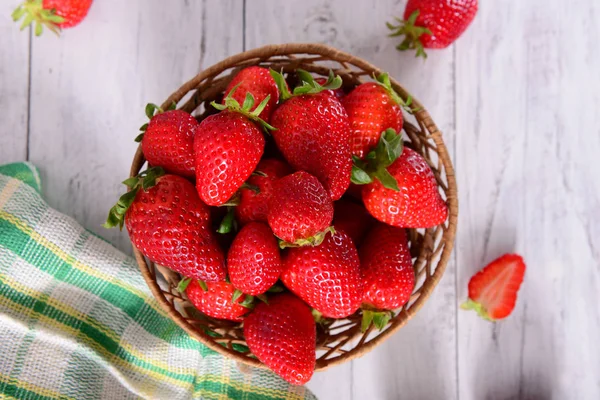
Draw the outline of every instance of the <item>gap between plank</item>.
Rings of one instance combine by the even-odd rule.
[[[29,162],[30,150],[30,133],[31,111],[31,99],[32,65],[32,51],[33,33],[33,29],[31,25],[29,28],[28,57],[28,75],[27,98],[27,109],[26,132],[26,149],[25,160]]]

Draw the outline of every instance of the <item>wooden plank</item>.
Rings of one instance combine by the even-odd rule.
[[[471,274],[502,253],[516,251],[524,255],[529,267],[515,312],[508,320],[494,324],[479,320],[474,313],[458,313],[459,389],[461,399],[551,398],[600,399],[600,354],[597,350],[597,339],[600,335],[600,313],[597,307],[600,289],[600,229],[597,224],[600,201],[600,182],[595,175],[596,158],[600,151],[599,129],[600,83],[597,78],[600,62],[597,46],[600,34],[597,22],[600,10],[597,2],[581,0],[573,2],[566,8],[557,0],[536,0],[513,3],[508,7],[502,2],[481,2],[480,11],[472,30],[478,33],[462,38],[457,47],[457,169],[461,193],[460,232],[458,243],[459,297],[466,297],[466,285]]]
[[[250,49],[264,44],[309,41],[326,43],[366,59],[381,67],[400,80],[428,109],[444,134],[451,154],[454,146],[453,69],[453,50],[432,52],[426,62],[414,58],[413,54],[400,54],[395,50],[396,40],[387,37],[386,20],[391,20],[393,15],[401,15],[406,3],[389,0],[373,2],[349,2],[345,0],[324,1],[310,0],[300,2],[279,2],[267,0],[247,1],[246,28],[246,47]],[[452,263],[430,299],[413,320],[395,336],[363,358],[316,374],[307,386],[320,398],[361,399],[432,398],[454,399],[456,395],[455,312],[455,268]]]
[[[161,102],[200,69],[242,50],[242,3],[234,0],[222,1],[212,0],[175,2],[167,7],[163,0],[135,1],[106,0],[94,2],[87,19],[77,28],[65,31],[60,40],[50,34],[34,40],[32,58],[31,143],[30,150],[31,160],[41,167],[49,204],[74,217],[86,227],[101,234],[122,249],[129,249],[127,238],[116,230],[107,231],[100,226],[105,219],[107,211],[124,188],[118,183],[127,176],[136,145],[133,140],[145,119],[143,109],[147,102]]]
[[[16,6],[16,2],[1,2],[0,7],[0,13],[3,17],[0,21],[0,107],[3,117],[0,126],[0,164],[17,161],[25,161],[27,154],[27,131],[29,64],[29,46],[30,34],[29,29],[19,32],[19,26],[9,17]]]

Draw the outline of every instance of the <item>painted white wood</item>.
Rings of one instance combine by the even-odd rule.
[[[60,39],[48,34],[34,40],[32,52],[32,82],[30,159],[41,168],[48,202],[54,207],[74,217],[86,227],[102,235],[123,249],[129,249],[127,237],[116,230],[105,230],[101,226],[110,207],[124,188],[119,182],[127,176],[136,145],[133,141],[145,119],[143,108],[147,102],[160,102],[201,69],[242,50],[242,3],[234,0],[224,1],[213,0],[172,2],[139,0],[135,1],[103,0],[94,3],[84,23],[74,29],[66,30]]]
[[[0,108],[2,115],[0,126],[0,164],[16,161],[21,161],[25,159],[27,154],[27,132],[28,98],[29,56],[29,29],[19,31],[18,26],[11,20],[10,16],[17,3],[2,1],[0,5],[0,52]]]
[[[508,319],[495,324],[482,321],[472,313],[458,312],[459,391],[461,399],[600,399],[600,355],[597,342],[600,331],[600,313],[597,306],[600,299],[600,183],[595,174],[600,145],[600,82],[597,77],[600,66],[598,49],[600,8],[597,2],[580,0],[566,4],[558,0],[535,0],[523,2],[481,2],[481,9],[472,30],[476,33],[463,38],[457,45],[457,147],[456,158],[461,204],[457,252],[459,301],[466,297],[467,280],[476,270],[503,253],[515,251],[524,255],[528,268],[515,313]]]
[[[387,36],[386,21],[391,21],[393,15],[401,15],[406,2],[384,1],[371,2],[338,0],[324,1],[281,2],[273,0],[251,0],[246,4],[246,45],[248,49],[271,43],[298,42],[323,42],[364,58],[387,71],[407,87],[418,99],[424,103],[443,132],[451,154],[454,146],[454,105],[453,51],[432,53],[426,62],[414,58],[413,54],[400,54],[394,48],[397,42]],[[452,263],[430,300],[414,319],[391,339],[360,359],[316,374],[308,385],[321,399],[362,399],[437,398],[452,399],[456,397],[455,308],[455,267]],[[435,382],[425,383],[424,377],[435,375]]]

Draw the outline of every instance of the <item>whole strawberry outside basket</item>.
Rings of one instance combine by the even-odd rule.
[[[424,107],[392,78],[392,88],[404,99],[412,98],[413,116],[405,114],[404,128],[407,144],[425,158],[433,171],[443,198],[447,201],[449,211],[447,220],[443,224],[427,229],[410,229],[408,233],[416,280],[416,284],[409,302],[396,312],[386,327],[380,331],[371,326],[363,333],[361,329],[361,309],[348,318],[334,321],[331,325],[317,324],[317,356],[316,371],[351,360],[368,352],[402,327],[419,310],[443,275],[453,247],[458,213],[457,193],[453,167],[440,133]],[[195,115],[198,119],[215,112],[210,101],[220,100],[228,84],[239,70],[248,66],[257,65],[288,73],[300,68],[315,74],[327,77],[330,70],[342,77],[346,90],[371,79],[383,71],[363,60],[328,46],[320,44],[284,44],[266,46],[232,56],[201,72],[172,94],[161,106],[164,110],[175,103],[178,108]],[[149,261],[134,247],[134,253],[144,278],[161,306],[175,322],[192,336],[210,348],[241,363],[259,367],[265,367],[249,350],[244,339],[242,326],[238,323],[214,319],[200,314],[177,288],[182,278],[179,274]],[[130,176],[138,175],[145,162],[140,145],[133,160]]]

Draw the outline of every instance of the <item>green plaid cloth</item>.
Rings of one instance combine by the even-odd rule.
[[[167,317],[153,298],[138,271],[135,262],[104,241],[82,228],[76,221],[49,208],[40,195],[40,180],[35,167],[25,163],[0,166],[0,398],[57,399],[125,399],[138,398],[179,399],[190,398],[213,399],[315,399],[307,389],[290,385],[269,371],[254,369],[245,374],[238,370],[235,363],[212,351],[190,337]]]

